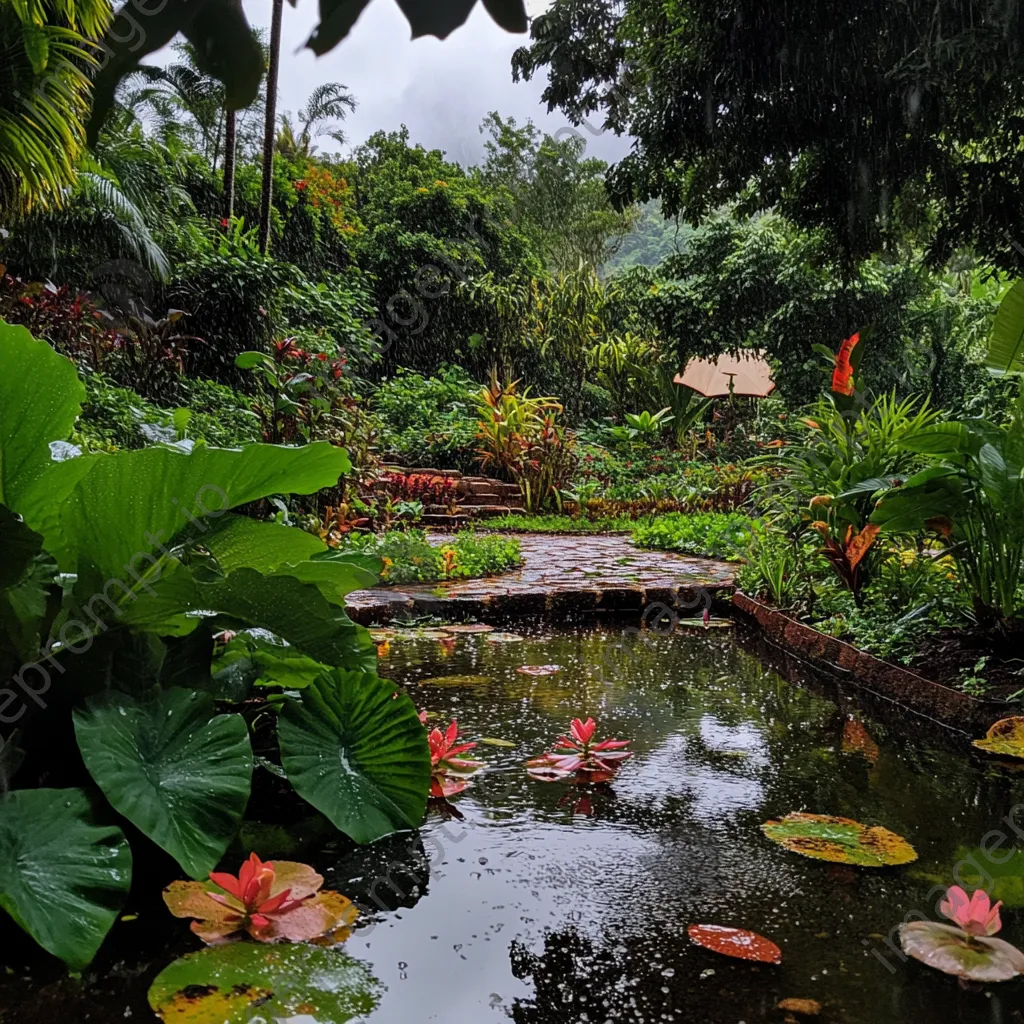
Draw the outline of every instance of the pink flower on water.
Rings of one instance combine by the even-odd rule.
[[[1002,902],[992,905],[989,895],[981,889],[976,890],[970,898],[960,886],[951,886],[947,891],[947,898],[940,903],[939,910],[946,917],[953,921],[969,934],[977,936],[993,936],[1002,928],[999,912]]]

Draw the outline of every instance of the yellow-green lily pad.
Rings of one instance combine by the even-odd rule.
[[[183,1024],[240,1024],[257,1020],[301,1019],[309,1024],[335,1024],[364,1019],[378,1006],[382,986],[363,965],[337,951],[303,944],[270,945],[241,942],[207,948],[176,960],[158,975],[148,993],[150,1006],[161,1020]]]
[[[799,812],[792,812],[780,820],[771,820],[760,826],[767,837],[790,851],[815,859],[864,867],[880,867],[906,864],[915,861],[918,855],[911,845],[902,837],[881,826],[867,826],[848,818]]]
[[[492,677],[481,675],[463,674],[465,675],[451,675],[426,678],[419,681],[419,686],[432,686],[444,688],[461,687],[476,687],[485,686],[494,681]]]
[[[491,737],[484,737],[479,740],[480,743],[491,746],[505,748],[513,748],[518,745],[515,742],[504,739]]]
[[[975,747],[995,755],[1020,759],[1024,759],[1024,717],[1014,716],[1000,720],[990,727],[984,739],[972,741]]]

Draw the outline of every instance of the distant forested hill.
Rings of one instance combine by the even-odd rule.
[[[693,233],[693,229],[682,222],[678,223],[673,219],[665,219],[661,213],[659,201],[649,201],[641,207],[641,217],[635,228],[625,236],[617,251],[604,263],[603,274],[607,276],[638,265],[655,266],[668,256],[685,248],[688,240]]]

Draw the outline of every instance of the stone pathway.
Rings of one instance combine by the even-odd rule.
[[[704,594],[732,593],[734,566],[714,560],[635,548],[626,535],[568,536],[522,534],[518,537],[525,563],[521,569],[496,577],[449,583],[385,586],[353,593],[345,600],[352,619],[363,624],[383,623],[392,619],[432,614],[454,620],[533,615],[553,615],[563,618],[576,613],[600,610],[631,611],[658,602],[674,607],[681,615],[701,613],[707,601]],[[443,535],[436,535],[430,539],[441,543]]]

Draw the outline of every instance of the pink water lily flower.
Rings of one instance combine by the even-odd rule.
[[[468,785],[467,779],[458,777],[471,774],[484,766],[484,762],[463,758],[459,756],[476,747],[476,742],[457,744],[459,731],[457,723],[454,719],[444,733],[437,727],[428,734],[428,742],[432,763],[431,796],[435,798],[446,798],[462,792]]]
[[[939,910],[946,917],[953,921],[969,934],[976,936],[993,936],[1001,929],[1000,908],[1003,902],[999,901],[992,906],[989,895],[981,889],[976,890],[970,898],[960,886],[951,886],[947,891],[947,898],[940,903]]]

